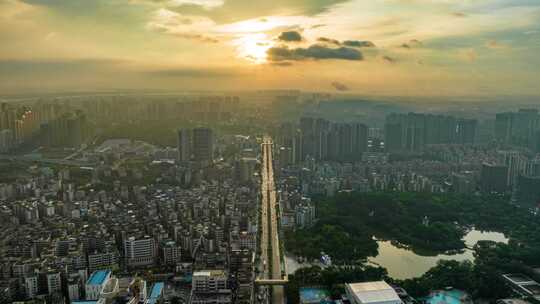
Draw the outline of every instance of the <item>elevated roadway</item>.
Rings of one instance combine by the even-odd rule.
[[[281,304],[285,303],[284,289],[283,285],[287,284],[287,274],[285,266],[283,262],[280,243],[279,224],[279,206],[277,201],[273,167],[273,158],[272,151],[273,143],[270,137],[265,136],[263,140],[262,147],[261,184],[261,192],[260,251],[260,260],[262,264],[262,271],[256,281],[257,285],[267,285],[271,287],[271,303],[276,304]]]

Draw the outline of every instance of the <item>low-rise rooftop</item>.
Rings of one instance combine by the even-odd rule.
[[[103,284],[107,277],[110,275],[111,271],[109,270],[99,270],[92,273],[87,282],[88,285],[99,285]]]
[[[401,302],[400,298],[395,291],[390,285],[383,281],[376,281],[374,282],[353,283],[347,284],[347,287],[356,299],[355,298],[356,302],[365,304],[366,303],[397,303]]]

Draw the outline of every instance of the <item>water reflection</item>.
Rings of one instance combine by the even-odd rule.
[[[463,261],[467,260],[472,261],[474,260],[473,252],[468,249],[456,254],[442,254],[431,256],[420,255],[408,249],[397,247],[389,241],[378,241],[379,248],[378,249],[379,253],[377,257],[368,259],[371,263],[379,265],[387,269],[390,276],[397,279],[404,279],[418,277],[422,275],[430,269],[435,266],[438,260],[454,260]],[[474,246],[478,241],[487,240],[507,243],[508,239],[502,233],[494,232],[484,232],[474,229],[467,233],[464,238],[465,244],[469,247]],[[299,263],[294,256],[286,256],[286,260],[289,273],[293,273],[299,268],[314,265],[323,266],[319,263]]]
[[[378,257],[370,258],[370,262],[381,266],[387,269],[390,276],[399,279],[406,279],[421,276],[431,268],[435,266],[438,260],[454,260],[463,261],[468,260],[473,262],[474,258],[472,250],[465,250],[461,253],[448,255],[444,254],[433,256],[422,256],[417,254],[410,250],[396,247],[389,241],[378,241],[379,249]],[[464,238],[466,245],[470,247],[474,246],[478,241],[485,240],[508,243],[508,239],[502,233],[492,232],[484,232],[476,230],[471,230]]]

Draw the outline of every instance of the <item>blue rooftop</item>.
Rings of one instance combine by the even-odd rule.
[[[164,286],[164,283],[162,282],[157,282],[153,285],[149,299],[161,297]]]
[[[330,293],[328,290],[319,288],[300,288],[300,290],[299,290],[301,302],[306,303],[331,303]]]
[[[88,285],[99,285],[103,284],[107,276],[109,276],[111,272],[110,270],[100,270],[93,272],[87,282]]]
[[[424,299],[427,304],[458,304],[471,303],[470,299],[466,292],[460,290],[454,289],[449,290],[444,290],[432,291],[429,296]]]
[[[70,302],[72,303],[70,304],[97,304],[98,301],[81,300],[75,300]]]

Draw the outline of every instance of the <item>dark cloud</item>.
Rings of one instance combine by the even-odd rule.
[[[321,37],[317,39],[317,41],[325,43],[328,43],[337,45],[341,45],[341,42],[335,39],[325,37]]]
[[[281,61],[294,60],[296,61],[312,59],[319,60],[329,59],[352,60],[358,61],[359,60],[363,60],[363,56],[361,52],[356,49],[347,47],[331,48],[321,45],[312,45],[307,48],[290,48],[286,46],[275,47],[271,48],[267,51],[268,59],[272,61]]]
[[[284,31],[286,32],[282,32],[278,37],[278,41],[279,40],[287,42],[298,42],[303,40],[302,36],[301,35],[298,31]]]
[[[404,43],[400,46],[403,48],[410,49],[411,47],[409,44],[405,43]]]
[[[348,91],[349,89],[349,87],[342,83],[335,81],[330,84],[338,91]]]
[[[458,17],[467,17],[467,15],[465,13],[461,12],[456,12],[452,13],[453,16]]]
[[[375,45],[373,42],[369,41],[350,40],[343,41],[343,45],[351,47],[359,47],[357,48],[366,47],[375,47]]]
[[[325,43],[334,44],[334,45],[350,47],[358,48],[369,47],[375,47],[374,43],[370,41],[350,40],[346,40],[342,42],[338,40],[326,37],[321,37],[317,39],[317,41]]]

